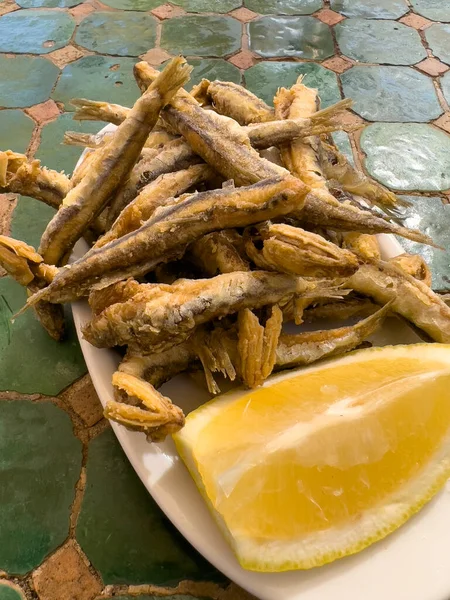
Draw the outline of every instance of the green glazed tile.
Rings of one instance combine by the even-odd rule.
[[[175,0],[171,3],[184,8],[187,12],[194,13],[210,12],[221,13],[226,13],[242,5],[242,0],[214,0],[213,4],[211,0]]]
[[[8,277],[0,278],[0,390],[9,390],[25,393],[40,393],[54,396],[85,373],[86,369],[73,325],[70,309],[66,310],[66,321],[67,337],[65,341],[60,343],[52,340],[35,317],[31,309],[11,322],[11,317],[26,303],[26,294],[24,289]]]
[[[367,156],[366,167],[369,173],[380,182],[395,189],[409,191],[438,191],[450,188],[450,136],[439,130],[428,125],[412,123],[376,123],[365,128],[361,137],[361,147]]]
[[[316,18],[305,16],[307,17],[264,17],[258,20],[250,22],[248,26],[249,34],[250,49],[264,57],[298,57],[307,59],[322,60],[334,54],[334,46],[330,28]]]
[[[0,148],[5,150],[10,149],[19,152],[24,153],[28,147],[34,127],[34,121],[20,110],[14,109],[7,109],[0,112]]]
[[[343,14],[348,17],[357,17],[381,19],[396,19],[408,12],[409,8],[406,0],[331,0],[331,8]],[[426,2],[430,0],[423,0]]]
[[[431,20],[446,22],[450,22],[450,5],[448,0],[410,0],[412,8],[415,12]]]
[[[98,11],[88,16],[79,24],[75,38],[76,43],[96,52],[124,56],[138,56],[154,46],[156,37],[156,19],[149,15],[138,12],[122,12]]]
[[[343,131],[336,131],[331,134],[334,141],[340,152],[347,158],[350,163],[354,166],[354,158],[353,153],[348,134]]]
[[[429,46],[432,51],[434,56],[438,58],[445,63],[450,64],[450,25],[436,23],[427,28],[424,33]]]
[[[190,59],[188,63],[194,67],[191,77],[186,87],[189,90],[195,85],[205,78],[211,80],[211,81],[217,79],[224,81],[231,81],[237,83],[241,83],[241,75],[239,69],[227,61],[220,59]]]
[[[39,246],[41,236],[47,224],[55,214],[55,210],[41,202],[32,198],[24,197],[20,197],[14,210],[11,222],[11,233],[12,237],[22,240],[36,248]]]
[[[23,8],[68,8],[76,6],[82,3],[85,0],[18,0],[17,4]]]
[[[163,0],[106,0],[102,3],[110,7],[123,10],[140,11],[148,11],[158,7],[163,4]]]
[[[383,20],[375,20],[357,18],[353,19],[347,19],[335,26],[337,42],[342,53],[350,58],[360,62],[399,65],[409,65],[417,63],[427,57],[426,50],[422,45],[419,33],[412,28],[395,21]]]
[[[92,121],[74,121],[72,113],[66,113],[61,115],[55,120],[43,127],[41,135],[41,141],[36,156],[41,162],[41,163],[49,168],[59,171],[63,171],[67,174],[71,174],[80,156],[83,149],[79,147],[64,145],[62,144],[65,131],[72,131],[88,133],[96,133],[105,126],[105,123]]]
[[[25,600],[25,597],[16,589],[10,586],[5,583],[0,583],[0,600]]]
[[[0,106],[8,108],[22,107],[26,107],[46,101],[49,97],[53,86],[58,76],[59,70],[54,64],[44,58],[40,58],[21,56],[12,57],[0,56]]]
[[[297,15],[308,15],[313,13],[322,8],[323,4],[322,0],[244,0],[244,6],[249,9],[261,14]]]
[[[346,97],[353,99],[354,103],[352,109],[364,118],[370,121],[406,122],[425,122],[438,117],[443,111],[439,104],[432,80],[425,75],[408,67],[386,66],[356,66],[341,75],[343,90]]]
[[[430,236],[437,245],[441,246],[444,250],[420,244],[397,236],[397,239],[407,253],[420,254],[424,258],[430,268],[432,275],[432,287],[436,292],[450,291],[450,205],[444,204],[440,197],[406,196],[401,196],[412,205],[401,209],[403,220],[402,224],[407,227],[416,228]]]
[[[322,109],[341,100],[336,75],[332,72],[319,65],[312,63],[272,62],[266,61],[258,64],[246,70],[244,75],[246,84],[249,90],[256,94],[269,104],[273,104],[273,98],[279,87],[289,87],[294,84],[299,75],[304,75],[304,83],[308,86],[318,88],[320,96]]]
[[[75,28],[75,21],[68,13],[48,10],[23,11],[19,10],[5,15],[0,18],[0,52],[9,53],[20,53],[45,54],[66,46],[70,39]]]
[[[50,402],[35,403],[25,400],[3,401],[0,405],[0,502],[2,517],[0,521],[0,568],[12,574],[24,574],[40,564],[46,555],[58,547],[68,535],[70,510],[74,497],[74,489],[81,470],[81,442],[74,437],[69,416]],[[23,369],[26,365],[22,355],[20,361]]]
[[[140,94],[133,76],[133,66],[137,60],[131,58],[96,56],[85,56],[65,67],[55,89],[52,94],[52,98],[56,101],[63,102],[66,110],[73,112],[74,108],[70,104],[70,99],[78,97],[87,98],[91,100],[105,100],[109,102],[128,106],[132,105]]]
[[[108,429],[90,443],[88,451],[87,474],[87,483],[76,531],[77,540],[90,560],[101,575],[105,584],[121,583],[138,584],[145,583],[173,585],[183,579],[224,581],[223,577],[192,548],[173,527],[152,499],[127,460],[112,430]]]
[[[241,24],[233,18],[220,16],[189,15],[163,21],[162,28],[161,47],[174,54],[182,54],[188,56],[224,56],[239,50],[241,43]]]

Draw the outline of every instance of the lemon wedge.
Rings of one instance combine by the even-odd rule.
[[[174,436],[177,448],[225,536],[231,545],[242,567],[250,570],[272,572],[315,567],[359,551],[395,530],[422,507],[443,485],[450,475],[450,345],[418,344],[362,350],[311,368],[287,372],[270,379],[260,389],[232,391],[200,407],[187,417],[185,427]]]

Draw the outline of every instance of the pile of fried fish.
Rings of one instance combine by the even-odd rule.
[[[130,429],[144,432],[149,440],[160,441],[184,425],[183,411],[157,390],[163,383],[183,371],[203,370],[205,383],[212,394],[220,392],[217,381],[226,378],[249,387],[259,386],[274,371],[307,364],[357,348],[379,327],[389,312],[409,321],[430,340],[450,343],[450,307],[430,289],[430,272],[421,257],[407,254],[382,262],[376,234],[391,233],[425,244],[434,245],[424,233],[403,227],[397,213],[403,203],[390,191],[358,172],[338,150],[329,132],[342,128],[343,116],[352,102],[345,100],[319,111],[318,91],[305,86],[300,77],[290,89],[280,88],[271,107],[236,83],[204,80],[189,93],[183,89],[192,69],[182,57],[176,57],[160,73],[143,61],[136,64],[133,72],[142,94],[132,108],[74,98],[75,120],[102,120],[118,126],[101,135],[66,132],[65,143],[86,147],[85,157],[70,178],[12,151],[0,152],[0,191],[35,197],[58,210],[43,233],[38,250],[10,237],[0,236],[0,265],[27,290],[28,302],[52,338],[61,339],[64,331],[63,304],[88,296],[93,318],[84,328],[84,337],[97,348],[122,347],[124,357],[112,381],[117,394],[106,406],[104,415]],[[359,316],[356,325],[310,332],[286,333],[283,324],[332,318],[342,320]],[[75,243],[83,237],[91,247],[78,261],[67,264]]]

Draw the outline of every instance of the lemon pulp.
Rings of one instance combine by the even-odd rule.
[[[314,566],[355,551],[392,531],[414,513],[447,478],[450,453],[450,346],[421,345],[365,350],[321,366],[279,376],[260,389],[229,394],[189,414],[185,428],[176,437],[177,444],[201,490],[244,566],[261,570],[277,570]]]

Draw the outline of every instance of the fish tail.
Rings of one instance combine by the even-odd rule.
[[[94,101],[82,98],[75,98],[70,100],[70,104],[76,108],[73,118],[75,120],[102,120],[101,114],[103,114],[102,109],[107,103],[98,101]]]
[[[92,145],[95,137],[91,134],[84,133],[72,131],[68,131],[64,133],[63,144],[67,145],[85,147],[96,147]]]
[[[352,100],[348,98],[340,101],[328,107],[318,111],[311,116],[311,121],[314,125],[325,124],[329,124],[331,119],[335,118],[335,117],[351,107],[352,105]]]
[[[183,87],[189,80],[193,67],[189,65],[183,57],[179,56],[172,59],[154,81],[149,88],[149,91],[157,90],[161,96],[164,104],[168,103],[181,87]]]

